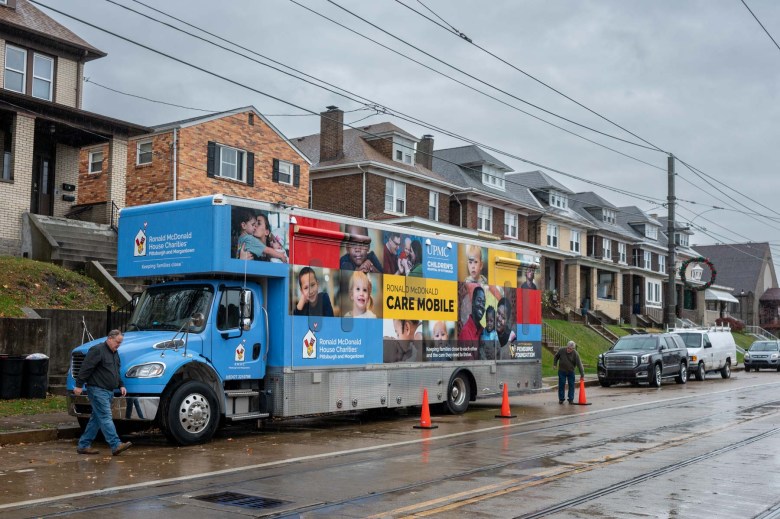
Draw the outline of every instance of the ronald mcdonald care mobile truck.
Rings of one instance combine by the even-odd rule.
[[[539,257],[533,251],[402,227],[220,195],[122,209],[119,220],[118,276],[165,280],[149,287],[138,299],[119,351],[122,377],[128,395],[113,399],[113,417],[120,431],[139,425],[158,426],[172,441],[185,445],[208,441],[222,421],[255,420],[370,409],[420,406],[425,388],[432,404],[440,404],[453,413],[463,413],[474,398],[499,394],[505,382],[512,394],[541,388],[541,298],[538,290],[521,287],[529,270],[538,271]],[[71,391],[87,350],[105,340],[101,339],[74,348],[67,387]],[[69,410],[84,426],[91,411],[87,396],[69,393]]]

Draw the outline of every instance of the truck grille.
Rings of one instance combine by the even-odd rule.
[[[71,359],[71,373],[73,378],[75,379],[77,378],[84,360],[85,358],[85,354],[80,352],[73,352]]]
[[[610,355],[605,357],[605,364],[607,368],[634,368],[637,364],[637,357],[632,355]]]

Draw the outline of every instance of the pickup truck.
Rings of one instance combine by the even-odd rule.
[[[598,356],[598,364],[597,368],[600,385],[606,387],[622,382],[629,382],[635,385],[645,381],[655,388],[660,386],[664,378],[674,378],[680,385],[687,382],[688,359],[687,350],[679,336],[667,333],[640,334],[621,337],[613,347]]]

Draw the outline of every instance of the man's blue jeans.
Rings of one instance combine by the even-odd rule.
[[[113,451],[122,443],[117,434],[115,426],[112,419],[111,408],[111,404],[113,397],[113,392],[99,387],[91,386],[88,389],[89,400],[92,408],[92,413],[84,431],[78,442],[78,448],[85,449],[90,447],[99,430],[102,431],[104,438]]]
[[[564,386],[567,381],[568,383],[568,398],[569,402],[572,402],[574,398],[574,394],[575,372],[573,371],[567,372],[558,370],[558,397],[561,402],[564,400]]]

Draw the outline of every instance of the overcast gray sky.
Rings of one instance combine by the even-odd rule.
[[[427,7],[474,42],[665,151],[671,152],[707,175],[722,194],[678,162],[679,216],[707,229],[697,231],[692,243],[767,241],[780,245],[778,146],[780,52],[740,0],[548,1],[495,0],[491,1],[433,0],[400,0],[440,22]],[[529,106],[525,101],[598,131],[649,146],[392,0],[296,0],[303,5],[496,98],[492,99],[427,69],[338,26],[287,0],[142,0],[189,23],[387,107],[501,151],[579,177],[640,194],[644,199],[618,194],[557,173],[551,175],[574,191],[592,190],[618,205],[636,205],[652,213],[667,210],[647,200],[666,200],[666,155],[595,133]],[[318,117],[279,115],[307,113],[248,89],[218,79],[41,7],[108,56],[88,64],[85,74],[92,82],[151,99],[214,111],[254,105],[290,138],[319,132]],[[134,0],[39,0],[66,13],[316,113],[333,104],[349,112],[365,105],[328,92],[177,32],[115,5],[120,4],[180,26]],[[149,126],[204,113],[123,96],[87,82],[84,92],[84,109]],[[381,113],[359,121],[358,126],[389,120],[415,135],[434,134],[436,149],[463,145],[463,140]],[[773,37],[780,42],[780,1],[745,0]],[[336,7],[343,6],[395,36],[497,88],[505,94],[444,65]],[[519,172],[540,168],[495,152],[490,152]],[[618,154],[516,110],[524,111],[633,158]],[[376,112],[365,110],[347,113],[348,124]],[[780,246],[772,254],[780,259]]]

